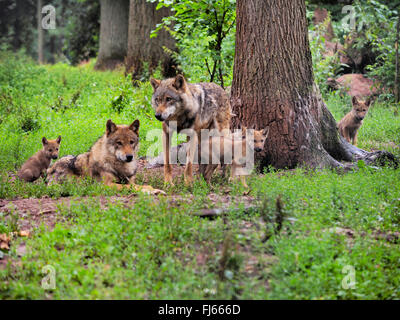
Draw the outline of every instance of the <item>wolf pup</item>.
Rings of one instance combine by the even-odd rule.
[[[47,140],[44,136],[42,139],[43,149],[40,150],[26,161],[18,172],[17,175],[21,180],[25,180],[27,182],[33,182],[41,176],[43,176],[50,164],[52,159],[57,159],[61,140],[61,135],[55,140]]]
[[[154,189],[150,186],[139,186],[135,184],[135,176],[137,169],[137,165],[135,157],[138,148],[139,138],[139,128],[140,124],[139,120],[135,120],[131,125],[115,125],[112,120],[108,120],[106,124],[106,132],[91,148],[88,152],[77,156],[66,156],[57,161],[53,166],[48,169],[49,182],[59,181],[67,176],[89,176],[98,181],[102,181],[105,185],[117,187],[120,190],[124,188],[133,188],[136,190],[154,194],[165,193],[161,190]]]
[[[184,173],[185,183],[190,185],[193,181],[193,177],[192,166],[196,149],[199,145],[200,137],[200,133],[202,129],[214,129],[223,132],[229,132],[229,128],[231,115],[231,107],[227,93],[220,86],[213,83],[202,83],[192,84],[187,82],[182,74],[175,76],[177,77],[164,80],[151,79],[150,81],[154,91],[152,98],[152,105],[155,111],[155,116],[159,121],[163,122],[163,140],[164,162],[164,179],[166,183],[172,183],[172,170],[170,162],[170,149],[171,137],[174,130],[190,135],[190,145],[187,149],[186,167]]]
[[[372,100],[373,99],[369,98],[365,101],[361,100],[354,96],[352,99],[352,110],[347,114],[343,118],[337,125],[339,132],[349,143],[356,145],[357,143],[357,139],[358,131],[361,126],[371,104]]]
[[[255,159],[249,159],[250,156],[254,156],[254,152],[260,152],[264,149],[264,145],[269,133],[269,127],[258,131],[254,130],[253,141],[250,141],[247,132],[246,128],[242,128],[242,137],[238,139],[234,135],[230,136],[210,137],[208,141],[202,141],[201,152],[202,150],[201,158],[202,164],[206,161],[209,163],[206,167],[204,177],[209,184],[212,176],[212,175],[219,164],[225,165],[231,163],[231,180],[240,175],[241,184],[246,188],[248,188],[245,178],[243,166],[250,161]],[[247,150],[251,151],[251,154],[247,154]]]

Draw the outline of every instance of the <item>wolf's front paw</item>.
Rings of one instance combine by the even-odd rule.
[[[151,195],[166,195],[166,194],[163,190],[157,189],[152,188],[154,187],[149,186],[144,186],[139,190],[142,192]]]
[[[192,186],[194,181],[193,178],[185,178],[184,181],[185,186],[189,187]]]
[[[153,189],[152,194],[155,195],[167,195],[166,192],[162,191],[164,190],[157,189]]]
[[[172,180],[172,175],[166,175],[164,178],[164,185],[167,185],[174,186],[173,179]]]
[[[171,186],[171,187],[175,186],[173,182],[172,176],[170,175],[166,176],[165,175],[164,182],[164,186],[166,187]]]

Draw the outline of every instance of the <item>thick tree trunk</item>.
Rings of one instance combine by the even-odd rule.
[[[236,50],[231,100],[233,112],[238,116],[232,118],[234,128],[243,125],[249,127],[254,126],[259,129],[270,126],[269,136],[260,160],[263,167],[271,165],[277,168],[293,168],[300,165],[312,167],[344,167],[339,161],[352,161],[363,158],[376,160],[375,157],[367,157],[368,153],[350,145],[341,138],[336,128],[336,122],[323,101],[320,93],[313,80],[312,59],[309,44],[305,2],[301,0],[276,0],[272,1],[254,0],[237,0],[237,19]]]
[[[100,47],[96,65],[95,68],[98,70],[111,70],[124,63],[127,51],[129,8],[129,0],[101,0],[100,37]]]
[[[23,8],[24,4],[21,0],[17,0],[15,1],[16,11],[16,17],[14,21],[14,38],[12,43],[14,52],[16,52],[20,49],[22,45],[21,36],[22,25],[21,20],[22,15],[23,17]]]
[[[127,72],[132,73],[132,79],[136,80],[140,78],[144,71],[144,64],[146,64],[150,73],[161,64],[162,73],[164,77],[173,77],[176,73],[175,64],[171,56],[163,49],[165,47],[172,51],[176,50],[174,38],[165,30],[161,30],[156,38],[150,38],[151,31],[155,29],[157,24],[161,22],[162,18],[170,15],[169,8],[163,8],[156,10],[157,3],[150,3],[145,0],[130,0],[129,23],[128,52],[126,62],[126,68]]]

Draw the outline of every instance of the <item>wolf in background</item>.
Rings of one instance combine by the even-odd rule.
[[[357,145],[357,137],[359,128],[360,128],[372,102],[372,98],[371,97],[364,101],[354,95],[352,98],[352,110],[341,119],[337,126],[340,134],[350,143]]]

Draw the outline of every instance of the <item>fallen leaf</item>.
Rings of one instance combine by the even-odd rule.
[[[19,233],[20,236],[23,237],[28,237],[30,236],[30,232],[27,230],[21,230]]]

